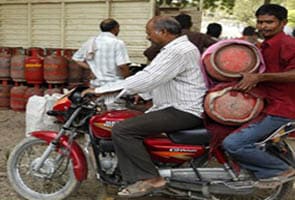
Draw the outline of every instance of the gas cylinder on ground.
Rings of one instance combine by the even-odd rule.
[[[10,74],[13,81],[20,82],[25,82],[25,59],[26,57],[25,52],[26,50],[21,47],[17,47],[19,48],[13,48],[13,55],[11,58]]]
[[[78,65],[72,58],[73,55],[76,50],[74,49],[64,49],[64,56],[68,61],[68,70],[69,68],[68,80],[67,80],[69,85],[73,86],[74,85],[81,85],[83,82],[83,68]]]
[[[28,100],[31,96],[35,95],[39,96],[43,96],[44,94],[44,89],[39,86],[41,85],[36,85],[38,84],[34,85],[34,87],[28,87],[25,93],[25,103],[26,105]]]
[[[90,80],[93,79],[93,75],[94,76],[90,69],[83,69],[83,74],[82,78],[83,82],[83,85],[88,86],[90,86]]]
[[[48,47],[47,51],[47,55],[44,59],[44,78],[47,83],[55,84],[59,84],[64,83],[67,81],[68,77],[68,63],[66,58],[61,55],[61,49],[49,49]]]
[[[209,117],[215,121],[222,124],[229,125],[240,125],[249,121],[255,118],[262,110],[264,106],[263,100],[251,94],[238,91],[232,89],[232,87],[224,87],[223,83],[217,85],[210,90],[205,97],[204,104],[204,108]]]
[[[2,81],[1,85],[0,86],[0,109],[9,109],[10,107],[10,91],[11,85],[9,85],[7,81]]]
[[[10,107],[13,109],[11,110],[20,111],[24,111],[26,106],[25,93],[28,87],[26,86],[21,85],[17,85],[13,87],[12,87],[10,92],[11,96],[10,101]]]
[[[221,41],[217,43],[210,47],[211,53],[207,54],[203,59],[203,63],[208,74],[213,78],[219,81],[230,81],[235,80],[241,76],[240,74],[244,72],[252,73],[257,71],[260,65],[261,61],[259,56],[258,49],[251,44],[246,42],[240,43],[233,40],[225,41]]]
[[[29,56],[25,58],[25,78],[28,84],[41,84],[43,81],[44,80],[43,75],[43,57],[42,57],[44,53],[42,48],[39,48],[36,47],[28,49],[28,52]]]
[[[48,87],[49,88],[44,91],[44,95],[48,94],[49,95],[53,95],[51,94],[57,93],[61,94],[62,93],[61,88],[60,88],[56,85],[52,86],[54,85],[49,84]]]
[[[9,80],[10,78],[10,70],[11,54],[11,48],[7,47],[1,47],[0,50],[0,80]]]

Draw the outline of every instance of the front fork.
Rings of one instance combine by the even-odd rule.
[[[42,166],[51,153],[51,152],[56,151],[63,147],[68,150],[68,153],[71,159],[73,166],[75,176],[78,181],[82,181],[86,179],[88,171],[87,162],[84,152],[81,148],[73,139],[75,135],[72,133],[71,137],[66,136],[65,133],[68,130],[76,116],[80,113],[81,108],[77,108],[58,133],[51,131],[40,131],[32,132],[31,135],[42,140],[46,141],[49,145],[41,156],[36,163],[33,168],[34,171],[39,171]],[[63,154],[66,152],[61,152],[59,153]]]
[[[54,140],[51,141],[49,145],[40,158],[38,162],[34,167],[33,169],[34,171],[38,171],[42,166],[46,159],[47,159],[51,152],[55,151],[57,146],[59,143],[60,138],[64,135],[66,131],[71,125],[73,121],[79,113],[81,109],[82,108],[79,108],[75,110],[75,111],[71,116],[66,122],[63,126]]]
[[[39,160],[38,158],[38,162],[33,166],[33,171],[38,172],[39,170],[43,165],[46,160],[49,156],[51,152],[55,151],[56,147],[56,145],[52,143],[50,143],[48,147],[47,147],[45,151],[40,158]]]

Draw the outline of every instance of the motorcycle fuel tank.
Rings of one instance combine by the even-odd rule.
[[[138,111],[132,110],[112,110],[114,111],[110,111],[97,115],[93,116],[90,120],[90,127],[95,137],[106,139],[111,138],[111,130],[114,125],[115,124],[126,119],[134,117],[139,115],[143,113]]]

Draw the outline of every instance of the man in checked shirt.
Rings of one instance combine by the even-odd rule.
[[[146,26],[147,39],[154,43],[163,47],[160,52],[146,68],[136,74],[120,82],[120,87],[113,87],[126,90],[130,94],[138,94],[148,92],[153,101],[153,105],[145,114],[125,120],[115,125],[112,130],[112,137],[119,162],[119,166],[124,180],[128,186],[118,193],[119,196],[128,197],[142,196],[147,194],[153,190],[161,188],[165,186],[166,182],[164,178],[160,176],[144,146],[143,141],[145,137],[165,132],[165,133],[174,132],[180,130],[196,128],[202,124],[201,116],[203,111],[202,103],[206,88],[205,83],[200,68],[200,54],[198,48],[190,42],[185,35],[181,36],[181,26],[174,18],[157,16],[151,19]],[[85,90],[82,94],[93,93],[100,95],[109,91],[103,87]]]

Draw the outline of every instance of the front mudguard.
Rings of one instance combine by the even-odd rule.
[[[72,141],[70,145],[67,140],[70,139],[66,136],[62,136],[60,140],[60,144],[59,145],[66,148],[70,150],[70,155],[74,170],[74,172],[75,176],[78,181],[82,181],[86,179],[87,177],[88,172],[87,161],[84,153],[80,146],[74,141]],[[36,131],[31,133],[30,134],[30,135],[37,138],[45,141],[49,144],[57,135],[59,133],[52,131]]]

